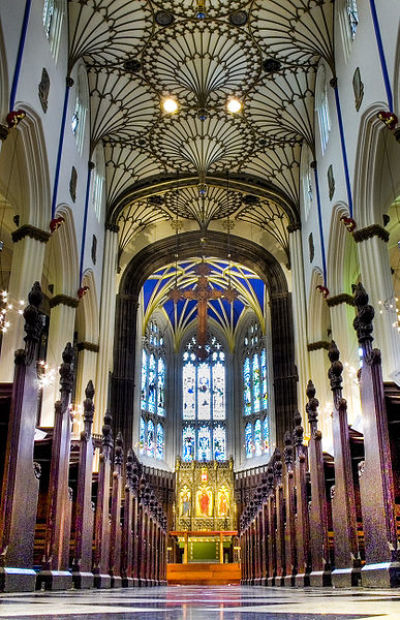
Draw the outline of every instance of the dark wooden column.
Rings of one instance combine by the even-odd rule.
[[[55,422],[52,443],[51,462],[48,495],[48,512],[47,516],[45,546],[42,568],[37,577],[37,584],[38,590],[42,587],[53,590],[66,590],[72,586],[72,575],[69,569],[68,559],[70,542],[70,528],[65,528],[66,522],[70,523],[70,507],[68,483],[70,454],[71,430],[70,400],[74,379],[73,367],[74,353],[71,343],[67,343],[62,356],[63,360],[60,369],[60,400],[55,403]]]
[[[283,441],[284,433],[292,428],[293,413],[297,408],[297,386],[298,376],[295,364],[292,308],[291,295],[287,292],[279,292],[270,295],[271,307],[271,323],[273,327],[271,334],[272,340],[275,410],[276,414],[276,434],[278,447],[283,450]]]
[[[117,297],[116,304],[116,315],[114,359],[114,366],[111,381],[111,399],[114,422],[114,429],[121,429],[125,445],[131,445],[133,433],[134,401],[135,362],[136,320],[138,304],[137,296],[120,293]]]
[[[122,483],[123,447],[123,439],[121,433],[118,433],[115,441],[114,458],[114,467],[112,479],[111,519],[110,542],[110,565],[111,587],[117,588],[122,586],[121,569],[121,514],[122,492]]]
[[[275,496],[276,518],[276,572],[275,585],[280,586],[284,586],[284,580],[286,567],[285,556],[285,536],[284,513],[284,496],[282,478],[282,463],[280,450],[278,448],[275,452],[274,470],[275,478]]]
[[[107,411],[104,418],[104,423],[102,429],[102,445],[99,464],[97,499],[95,518],[95,538],[94,561],[94,586],[98,588],[111,588],[111,577],[109,573],[110,533],[110,494],[111,472],[111,463],[113,447],[114,443],[112,433],[112,418],[111,413]]]
[[[129,449],[127,453],[125,470],[126,470],[125,496],[124,499],[124,518],[122,534],[121,557],[121,565],[122,587],[133,587],[133,549],[134,539],[133,526],[134,504],[134,489],[133,480],[134,458],[132,449]]]
[[[261,493],[260,525],[261,529],[261,544],[260,548],[261,554],[261,585],[266,585],[267,581],[267,565],[268,561],[267,538],[267,524],[266,515],[267,505],[266,505],[268,494],[267,480],[265,476],[262,480]]]
[[[361,400],[365,432],[364,437],[365,461],[359,467],[361,502],[364,530],[366,563],[361,572],[363,587],[392,587],[400,585],[400,547],[397,539],[392,465],[381,363],[381,355],[379,349],[372,349],[374,308],[368,304],[368,296],[362,285],[358,284],[354,289],[354,299],[357,310],[354,326],[362,352],[362,365],[360,381]]]
[[[310,544],[312,567],[312,571],[310,575],[310,586],[331,586],[331,570],[329,554],[328,529],[328,515],[322,442],[322,433],[318,429],[318,410],[319,402],[315,397],[316,390],[310,379],[307,386],[307,392],[308,402],[306,406],[311,433],[308,449],[309,465],[311,485],[311,505],[309,513],[310,534]]]
[[[335,484],[331,489],[332,516],[334,537],[335,569],[332,574],[332,582],[335,587],[343,587],[358,586],[361,579],[361,562],[357,532],[357,518],[355,492],[353,478],[349,429],[347,413],[347,402],[342,396],[342,378],[343,366],[339,359],[339,351],[333,340],[328,353],[331,364],[329,371],[329,376],[333,397],[333,409],[332,418],[333,428]]]
[[[296,542],[295,515],[295,487],[293,463],[294,450],[292,443],[292,433],[287,431],[284,436],[285,486],[285,499],[286,511],[285,534],[285,559],[286,565],[284,582],[286,586],[294,586],[297,569]]]
[[[94,391],[93,382],[89,381],[85,391],[86,398],[84,402],[84,429],[81,434],[80,441],[80,447],[75,518],[75,529],[74,552],[72,566],[73,581],[75,588],[81,589],[93,587],[92,558],[93,528],[92,489],[92,477],[94,446],[92,436],[92,426],[94,414],[94,407],[93,403]]]
[[[15,354],[15,366],[7,440],[0,511],[0,590],[5,592],[16,591],[31,591],[35,589],[36,574],[33,568],[34,535],[39,487],[40,467],[33,462],[33,452],[38,400],[38,387],[36,365],[36,357],[37,347],[42,329],[42,320],[39,312],[42,296],[40,285],[36,281],[28,297],[29,304],[24,311],[25,327],[25,349],[18,349]]]
[[[309,575],[311,571],[310,560],[310,539],[307,488],[307,448],[303,443],[303,431],[301,414],[296,411],[295,418],[295,427],[293,433],[293,437],[295,452],[294,470],[296,495],[296,518],[295,522],[296,534],[297,573],[295,579],[296,586],[310,586]]]
[[[270,587],[275,585],[276,571],[276,539],[275,530],[276,518],[275,495],[275,478],[273,465],[271,463],[267,469],[267,487],[268,491],[267,504],[267,537],[268,571],[267,583]]]
[[[140,518],[139,497],[140,471],[140,464],[135,456],[133,467],[132,478],[133,492],[132,496],[133,512],[132,516],[133,530],[133,583],[134,587],[138,587],[140,584],[139,577],[140,561],[140,541],[141,527]]]

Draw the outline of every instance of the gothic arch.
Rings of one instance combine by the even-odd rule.
[[[76,322],[79,342],[86,342],[94,344],[98,344],[99,334],[99,314],[95,280],[92,269],[84,272],[82,280],[82,287],[88,287],[87,291],[80,301],[77,309]]]
[[[344,224],[341,220],[341,216],[349,217],[349,210],[347,204],[343,203],[339,203],[334,206],[332,213],[328,251],[328,287],[330,292],[330,296],[335,296],[343,293],[352,294],[351,286],[354,282],[354,277],[359,276],[355,272],[359,270],[356,244],[351,233],[346,228]]]
[[[174,260],[175,237],[170,237],[149,245],[132,258],[121,279],[117,301],[114,352],[114,364],[111,393],[111,402],[116,426],[121,427],[128,439],[132,437],[133,406],[135,377],[136,321],[139,293],[144,281],[157,269]],[[291,427],[293,412],[297,405],[296,386],[296,372],[294,358],[294,343],[291,298],[284,273],[281,266],[267,250],[248,240],[234,236],[230,236],[231,260],[252,268],[268,285],[271,309],[271,320],[274,325],[272,343],[277,427],[278,441],[282,439],[285,430]],[[227,251],[227,234],[209,231],[205,239],[200,232],[183,233],[180,237],[180,259],[196,256],[214,256],[225,258]]]
[[[60,216],[64,218],[64,222],[52,235],[46,246],[46,251],[44,265],[44,274],[47,279],[48,283],[53,285],[54,289],[54,295],[65,295],[76,298],[79,285],[79,268],[77,244],[75,229],[71,208],[66,205],[61,205],[57,208],[56,217]]]
[[[354,212],[353,216],[359,229],[374,224],[383,225],[382,217],[396,197],[400,192],[400,160],[398,156],[399,145],[392,134],[378,118],[377,114],[382,110],[388,111],[387,104],[383,102],[377,102],[363,114],[360,125],[354,175]]]

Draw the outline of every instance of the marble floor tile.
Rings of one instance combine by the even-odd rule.
[[[192,620],[371,620],[375,618],[385,620],[400,620],[400,590],[349,590],[337,591],[330,589],[298,589],[231,586],[171,586],[162,588],[152,588],[111,590],[71,591],[56,593],[47,592],[8,594],[0,594],[0,618],[19,620]]]

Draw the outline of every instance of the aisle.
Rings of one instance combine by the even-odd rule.
[[[197,587],[187,586],[162,588],[101,591],[72,591],[57,593],[40,592],[33,594],[0,595],[0,618],[60,620],[237,620],[365,620],[378,617],[384,620],[398,620],[400,616],[400,591],[368,591],[356,590],[340,592],[329,590],[313,590],[303,591],[290,589],[234,586]]]

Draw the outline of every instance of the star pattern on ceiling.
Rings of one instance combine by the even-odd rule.
[[[90,96],[91,148],[101,143],[105,153],[108,221],[120,227],[120,255],[129,248],[138,231],[162,221],[172,221],[176,216],[196,221],[204,231],[214,221],[230,216],[235,220],[243,220],[269,232],[271,240],[287,252],[287,234],[282,227],[299,222],[300,149],[304,142],[314,149],[314,91],[317,65],[322,58],[334,70],[333,37],[333,0],[255,0],[248,1],[198,0],[69,0],[70,68],[80,59],[87,65]],[[178,103],[178,114],[168,115],[162,109],[162,98],[173,95]],[[244,107],[238,114],[228,114],[225,104],[232,95],[240,100]],[[247,195],[254,195],[253,203],[245,201]],[[201,187],[206,188],[206,196],[198,194]]]

